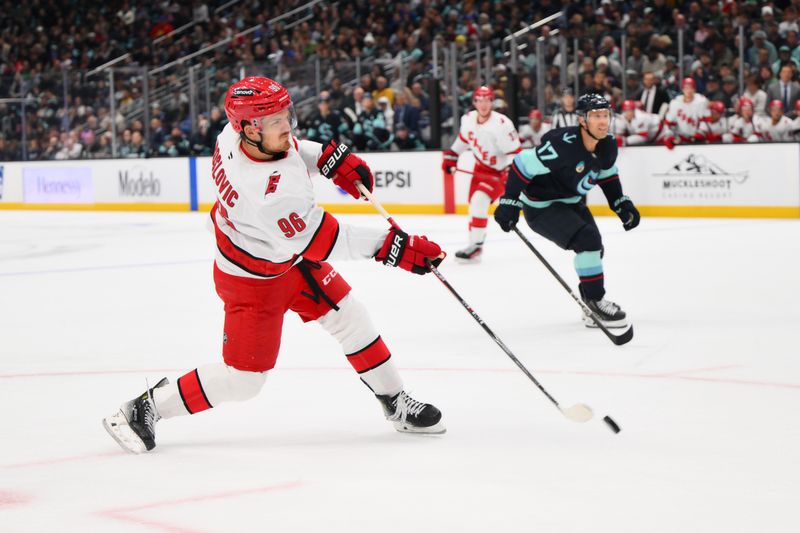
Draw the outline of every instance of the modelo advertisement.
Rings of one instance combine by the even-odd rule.
[[[441,169],[441,152],[410,152],[401,153],[389,152],[387,153],[358,153],[371,168],[375,182],[375,194],[380,203],[434,206],[442,206],[444,198]],[[360,203],[322,176],[312,174],[314,181],[315,195],[319,204],[336,205],[350,205]],[[215,191],[211,174],[211,157],[204,157],[196,159],[198,187],[198,198],[201,209],[207,209],[215,200]],[[269,173],[265,173],[265,186]]]
[[[184,204],[188,206],[190,190],[188,161],[184,158],[175,159],[161,158],[157,159],[130,159],[97,161],[95,168],[95,185],[97,202],[110,203],[157,203]]]
[[[759,206],[796,207],[800,202],[800,180],[797,173],[800,168],[800,147],[794,143],[781,144],[729,145],[694,145],[676,146],[672,151],[662,147],[636,147],[620,149],[617,163],[625,192],[636,204],[654,206]],[[589,194],[589,205],[605,205],[606,201],[599,187],[595,187]]]

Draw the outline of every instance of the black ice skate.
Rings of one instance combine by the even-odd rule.
[[[382,405],[386,418],[393,423],[397,431],[401,432],[416,433],[439,434],[444,433],[446,429],[441,421],[441,411],[433,405],[416,401],[404,391],[399,392],[396,396],[382,395],[376,395]]]
[[[162,378],[154,387],[146,391],[141,395],[128,402],[124,403],[116,413],[102,420],[105,428],[115,441],[126,451],[137,454],[152,450],[155,446],[155,425],[161,417],[158,413],[153,398],[153,390],[168,384],[167,378]]]
[[[480,262],[482,254],[482,243],[480,244],[470,244],[465,248],[456,252],[455,255],[457,261],[463,263],[476,263]]]
[[[623,328],[627,326],[626,313],[615,303],[605,299],[595,300],[584,299],[585,304],[589,307],[606,328]],[[583,320],[586,327],[598,327],[591,317],[584,315]]]

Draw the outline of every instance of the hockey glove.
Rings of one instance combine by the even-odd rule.
[[[613,208],[615,212],[622,221],[624,229],[628,231],[638,226],[640,219],[640,214],[630,199],[626,196],[623,196],[615,201]]]
[[[499,204],[494,213],[494,218],[504,232],[509,232],[518,222],[522,205],[523,205],[521,201],[503,197],[500,199]]]
[[[317,163],[320,172],[324,177],[332,179],[334,183],[356,199],[362,195],[354,183],[359,180],[371,193],[375,184],[371,171],[365,162],[359,157],[353,154],[345,144],[337,144],[335,140],[331,140],[329,144],[325,147]]]
[[[376,260],[386,265],[398,267],[420,275],[431,272],[425,258],[430,259],[433,266],[438,266],[444,258],[440,246],[434,242],[428,240],[425,236],[409,235],[399,229],[391,228],[381,248],[375,256]]]
[[[455,151],[451,150],[445,150],[443,153],[442,169],[445,174],[449,174],[453,172],[457,165],[458,155]]]

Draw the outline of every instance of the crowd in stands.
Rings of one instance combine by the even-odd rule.
[[[661,0],[537,1],[414,0],[395,2],[375,0],[321,0],[150,2],[111,0],[107,2],[39,0],[16,3],[4,0],[0,20],[0,98],[26,98],[26,130],[28,159],[110,158],[114,146],[119,157],[152,157],[208,154],[226,119],[220,107],[226,87],[243,74],[266,74],[287,85],[300,111],[302,135],[323,142],[333,138],[350,142],[360,150],[417,150],[442,144],[431,137],[430,106],[439,104],[445,142],[452,129],[451,91],[457,91],[460,114],[468,109],[472,91],[483,83],[494,89],[496,111],[517,110],[522,125],[530,129],[574,123],[574,96],[569,92],[577,77],[579,91],[604,94],[619,113],[615,127],[634,122],[650,124],[646,133],[632,129],[647,142],[664,142],[663,128],[671,129],[672,142],[770,140],[758,126],[779,113],[796,125],[800,62],[800,1]],[[752,132],[688,135],[676,131],[670,103],[684,97],[685,78],[689,78],[699,101],[708,100],[701,122],[713,124],[712,116],[753,123]],[[140,70],[165,65],[226,39],[223,45],[186,63],[197,65],[199,93],[192,117],[185,69],[180,66],[149,77],[151,103],[147,123],[141,110],[144,91]],[[458,87],[444,84],[439,103],[430,101],[431,53],[434,38],[444,48],[454,43],[459,55]],[[21,105],[0,102],[0,161],[22,158]],[[513,107],[506,102],[512,65],[501,40],[510,33],[563,9],[566,16],[519,38],[517,61],[518,99]],[[533,51],[538,37],[545,37],[544,101],[537,101],[537,58]],[[112,89],[105,71],[87,77],[89,71],[124,55]],[[476,65],[475,45],[493,52],[491,67]],[[569,58],[561,58],[555,27],[569,44]],[[744,28],[744,63],[739,60],[738,28]],[[296,18],[272,19],[301,7]],[[571,49],[572,38],[579,38],[578,59]],[[567,87],[561,87],[561,67],[566,65]],[[322,65],[320,81],[315,79],[315,61]],[[628,48],[623,62],[621,43],[624,34]],[[360,79],[355,74],[355,61],[362,65]],[[740,72],[746,89],[739,91]],[[168,35],[187,24],[187,30]],[[683,56],[678,54],[681,35]]]

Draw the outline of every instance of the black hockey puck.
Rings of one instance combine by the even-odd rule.
[[[604,416],[603,420],[615,434],[620,432],[622,430],[621,429],[617,423],[611,418],[608,416]]]

